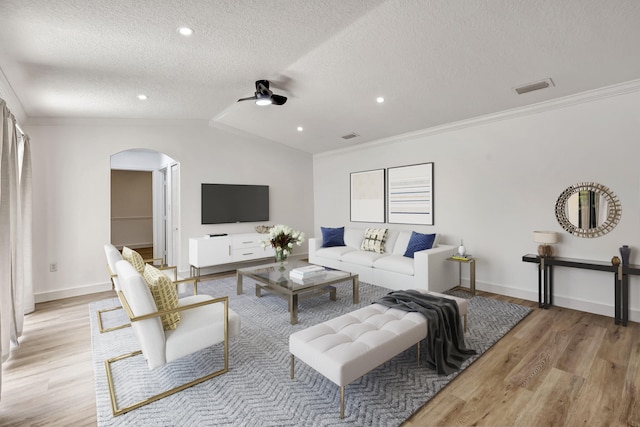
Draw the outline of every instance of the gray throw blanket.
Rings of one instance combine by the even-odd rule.
[[[375,302],[388,307],[411,312],[419,312],[427,318],[428,333],[425,339],[427,348],[426,355],[426,362],[428,367],[436,371],[439,375],[452,373],[458,370],[464,361],[472,355],[476,354],[475,350],[466,348],[464,341],[464,335],[457,304],[454,300],[422,293],[415,290],[393,291]]]

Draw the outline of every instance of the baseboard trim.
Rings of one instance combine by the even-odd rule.
[[[92,294],[111,290],[112,286],[111,282],[106,282],[97,284],[89,285],[73,288],[69,288],[60,290],[37,293],[34,295],[35,303],[38,303],[52,301],[67,298]]]
[[[612,305],[575,298],[568,298],[564,296],[553,295],[553,305],[559,307],[611,317],[612,321],[614,316],[614,306]],[[526,290],[508,287],[507,286],[476,282],[476,289],[511,297],[518,298],[536,302],[538,301],[538,293]],[[629,321],[640,322],[640,310],[629,308]]]
[[[132,249],[145,248],[149,248],[153,247],[153,242],[148,242],[150,243],[138,243],[122,244],[114,245],[117,249],[121,251],[124,246],[126,246]]]

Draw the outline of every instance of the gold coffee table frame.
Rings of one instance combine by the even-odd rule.
[[[328,269],[323,272],[303,281],[294,281],[288,277],[292,269],[312,265],[304,261],[290,260],[283,265],[277,263],[237,269],[237,294],[243,294],[243,278],[248,277],[256,282],[256,296],[260,297],[263,289],[288,300],[291,324],[298,324],[298,302],[320,294],[329,293],[332,301],[336,301],[336,288],[332,285],[347,281],[352,281],[353,303],[359,303],[359,275],[337,270]]]

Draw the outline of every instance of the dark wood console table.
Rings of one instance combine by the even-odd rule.
[[[608,262],[558,257],[541,257],[537,255],[527,254],[522,257],[523,262],[529,262],[539,264],[538,277],[539,307],[546,309],[553,305],[553,266],[576,268],[614,273],[614,316],[615,324],[621,324],[627,326],[628,319],[629,275],[640,275],[640,265],[635,265],[615,266]]]

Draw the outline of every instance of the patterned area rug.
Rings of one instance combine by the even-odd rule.
[[[140,349],[130,327],[100,335],[97,326],[95,310],[119,305],[116,298],[90,304],[92,347],[95,373],[98,426],[332,426],[336,425],[395,426],[402,423],[460,373],[440,376],[426,368],[417,366],[415,346],[407,350],[349,385],[345,389],[345,419],[339,419],[339,387],[302,362],[296,364],[295,380],[290,380],[289,367],[288,336],[296,331],[367,305],[389,292],[383,288],[360,283],[360,304],[352,304],[351,283],[338,284],[338,301],[330,301],[328,295],[320,295],[299,304],[299,325],[290,325],[286,301],[277,296],[263,293],[262,298],[256,298],[252,281],[245,278],[243,295],[236,295],[236,278],[225,278],[201,283],[198,292],[218,296],[229,295],[229,306],[241,316],[241,335],[231,339],[229,349],[229,372],[156,402],[116,417],[112,414],[103,360]],[[142,356],[126,359],[112,365],[118,404],[124,406],[222,367],[222,349],[220,345],[181,359],[159,369],[149,370]],[[476,296],[469,301],[468,328],[465,344],[479,353],[464,363],[463,370],[531,312],[531,308]],[[103,314],[103,327],[126,323],[126,317],[121,309]],[[469,297],[466,293],[455,292],[457,296]]]

